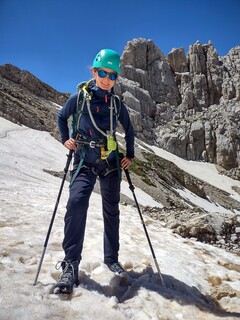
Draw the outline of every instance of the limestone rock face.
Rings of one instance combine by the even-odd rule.
[[[20,69],[10,64],[6,64],[1,66],[0,67],[0,76],[4,78],[9,80],[14,83],[19,84],[27,89],[32,93],[37,96],[50,100],[60,105],[62,105],[66,100],[66,94],[63,94],[52,88],[52,87],[45,83],[41,81],[29,72],[24,70],[20,70]]]
[[[180,98],[177,86],[176,85],[173,72],[165,57],[158,47],[150,40],[141,39],[137,39],[128,43],[122,55],[122,76],[131,80],[139,82],[141,87],[149,92],[152,98],[156,103],[167,102],[174,105],[178,103]]]
[[[240,141],[240,111],[240,47],[232,48],[226,56],[219,57],[217,51],[211,42],[203,45],[198,41],[189,47],[189,51],[186,55],[183,48],[174,48],[166,58],[161,51],[151,40],[141,39],[135,39],[127,44],[122,55],[122,73],[116,88],[117,93],[123,97],[130,110],[137,136],[161,147],[170,152],[187,159],[216,163],[220,169],[227,170],[228,175],[240,179],[239,163]]]
[[[24,125],[34,129],[48,131],[52,132],[56,138],[58,136],[58,131],[56,127],[56,118],[57,112],[66,100],[69,94],[64,94],[57,91],[31,74],[27,71],[23,71],[13,65],[7,64],[0,66],[0,85],[1,89],[0,94],[0,116],[1,116],[15,123]]]

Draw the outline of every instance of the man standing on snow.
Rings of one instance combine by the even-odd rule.
[[[80,262],[83,245],[89,199],[94,187],[97,177],[99,178],[102,201],[102,209],[104,225],[104,262],[113,273],[121,274],[124,270],[118,261],[119,243],[119,212],[121,169],[127,169],[131,164],[134,157],[134,131],[125,104],[114,95],[113,89],[120,71],[120,57],[115,51],[108,49],[103,49],[95,56],[91,70],[94,78],[87,83],[82,90],[84,95],[80,112],[77,121],[77,127],[73,137],[69,137],[68,118],[77,114],[79,94],[72,95],[67,101],[58,115],[58,126],[64,146],[70,150],[74,150],[74,157],[73,170],[71,174],[70,191],[65,219],[63,246],[65,256],[61,264],[63,272],[54,289],[54,293],[72,293],[74,285],[78,285],[78,267]],[[118,149],[115,134],[118,120],[125,131],[126,151],[126,156],[119,157]]]

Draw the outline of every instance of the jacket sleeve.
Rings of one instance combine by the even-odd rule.
[[[69,117],[75,113],[76,111],[77,98],[77,94],[73,94],[75,95],[70,96],[62,108],[59,112],[57,118],[57,122],[59,131],[63,145],[69,138],[69,132],[68,121]]]
[[[132,159],[133,159],[135,155],[134,150],[134,143],[135,135],[134,131],[130,118],[129,113],[125,105],[121,102],[120,114],[119,115],[119,120],[125,132],[126,150],[126,156]]]

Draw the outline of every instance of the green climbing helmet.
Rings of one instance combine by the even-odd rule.
[[[109,49],[102,49],[96,56],[94,59],[93,64],[93,68],[107,68],[113,70],[119,74],[121,72],[120,63],[120,57],[116,51]]]

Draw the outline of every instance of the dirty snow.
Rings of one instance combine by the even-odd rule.
[[[165,228],[157,221],[145,216],[144,219],[164,281],[165,287],[159,278],[136,207],[121,205],[121,241],[120,260],[131,276],[131,281],[126,281],[112,274],[103,263],[102,237],[103,227],[101,212],[101,199],[99,194],[93,193],[91,198],[80,275],[80,284],[71,296],[59,296],[52,293],[53,287],[59,276],[59,271],[55,269],[55,264],[63,258],[61,244],[63,236],[63,222],[68,194],[68,185],[66,181],[37,284],[33,286],[40,257],[61,182],[59,178],[50,175],[42,169],[62,171],[66,162],[66,149],[47,133],[18,126],[0,117],[0,271],[0,319],[7,320],[63,319],[106,320],[110,319],[123,320],[127,319],[142,320],[173,320],[178,319],[191,320],[240,319],[240,257],[220,249],[188,239],[184,239]],[[236,182],[222,176],[218,180],[214,166],[210,166],[206,176],[207,182],[226,187],[228,192]],[[136,196],[141,204],[151,204],[152,198],[135,188]],[[185,162],[186,171],[192,169],[192,174],[201,174],[201,168],[197,163],[197,169],[194,173],[195,165]],[[125,183],[121,191],[126,192],[127,187]]]

